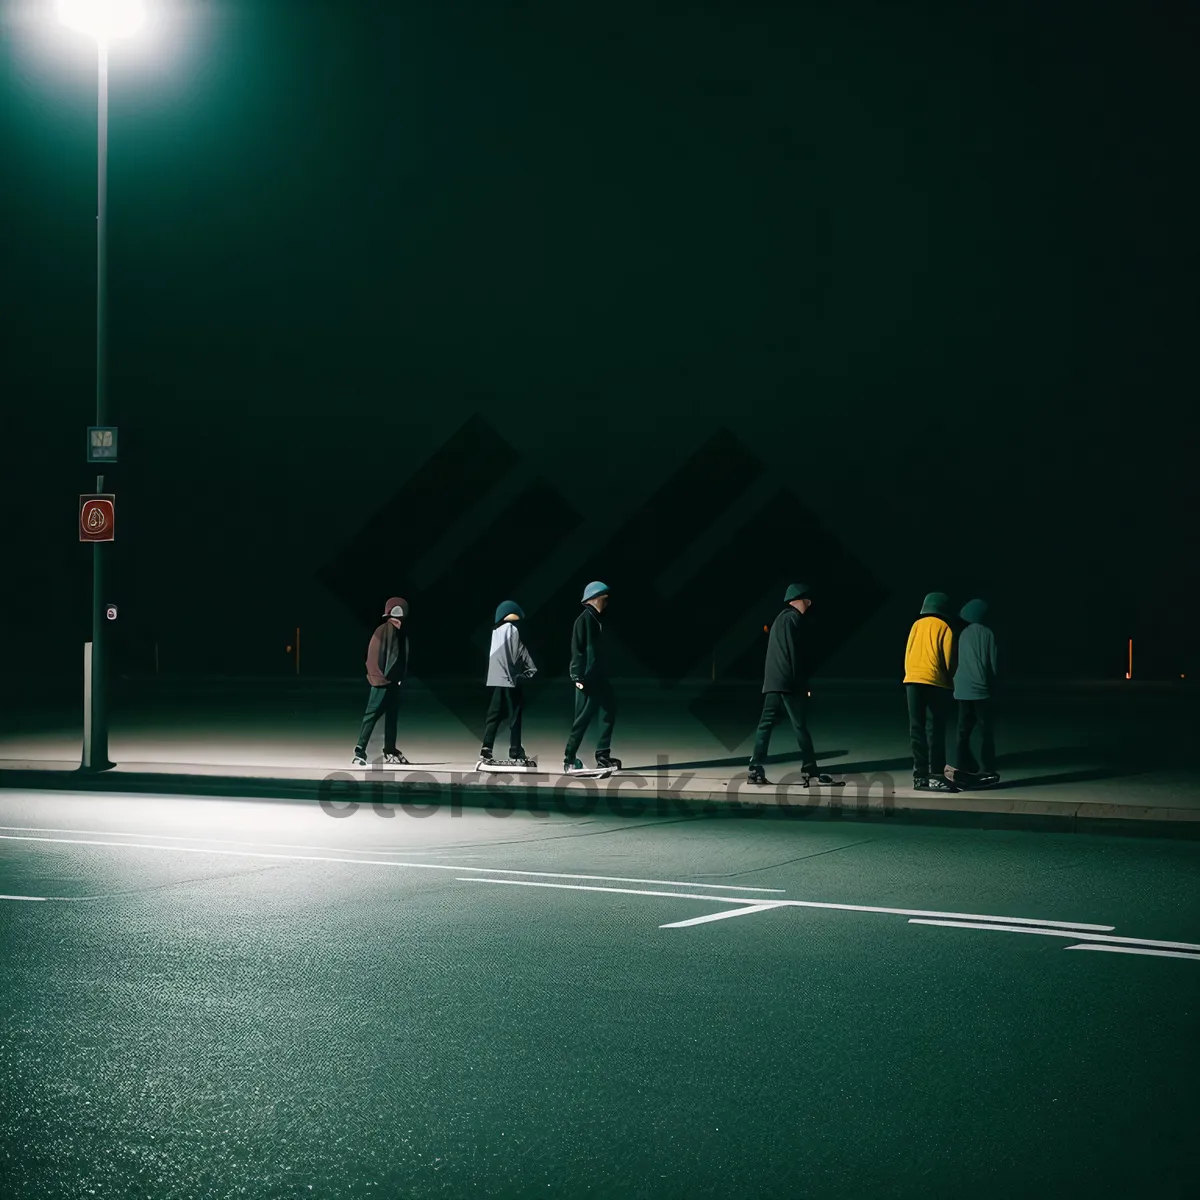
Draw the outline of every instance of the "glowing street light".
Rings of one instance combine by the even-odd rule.
[[[142,26],[145,16],[144,7],[141,0],[58,0],[57,9],[59,20],[69,27],[94,37],[98,42],[106,42],[133,34]]]
[[[60,22],[95,39],[97,46],[98,84],[97,135],[97,227],[96,366],[96,426],[106,426],[107,372],[107,184],[108,48],[111,41],[136,33],[145,19],[142,0],[57,0],[57,12]],[[84,770],[105,770],[113,765],[108,758],[105,655],[107,602],[104,593],[105,544],[96,541],[93,546],[93,629],[88,671],[85,675],[85,714],[82,765]],[[95,492],[104,493],[104,475],[98,475]]]

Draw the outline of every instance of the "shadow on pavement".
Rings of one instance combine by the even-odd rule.
[[[663,764],[633,765],[623,766],[622,770],[626,773],[659,771],[664,767],[677,770],[729,767],[747,767],[750,755],[743,754],[738,756],[687,762],[679,762],[669,761]],[[797,752],[782,754],[773,754],[766,756],[765,764],[801,762],[801,755]],[[848,752],[844,750],[817,752],[816,759],[822,760],[845,756]]]
[[[1002,782],[986,791],[1003,791],[1019,788],[1089,782],[1107,779],[1130,777],[1149,773],[1150,768],[1110,766],[1053,774],[1047,774]]]
[[[911,771],[912,765],[912,757],[907,757],[878,760],[874,760],[838,765],[837,774],[867,774],[879,772],[890,772]],[[818,754],[818,758],[825,757]]]
[[[1099,747],[1093,745],[1087,746],[1054,747],[997,754],[996,763],[1002,767],[1048,767],[1056,765],[1069,765],[1104,757]]]

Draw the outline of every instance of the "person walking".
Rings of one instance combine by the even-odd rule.
[[[913,787],[917,790],[952,792],[959,790],[943,776],[946,763],[945,738],[953,675],[953,634],[946,615],[949,609],[949,600],[945,593],[933,592],[926,595],[919,617],[911,627],[906,647],[904,684],[906,693],[913,764]]]
[[[805,584],[792,584],[786,589],[783,608],[771,626],[764,665],[763,706],[748,770],[748,782],[760,786],[768,785],[764,766],[773,729],[785,712],[791,722],[801,754],[804,787],[813,783],[834,784],[832,777],[821,773],[817,767],[813,742],[807,726],[808,686],[814,663],[811,630],[807,614],[813,603],[811,589]]]
[[[599,730],[595,754],[597,769],[620,769],[621,761],[611,756],[611,744],[617,713],[616,699],[608,673],[608,665],[601,616],[609,602],[609,590],[606,584],[595,580],[585,587],[582,597],[583,609],[573,624],[571,642],[570,677],[575,690],[573,723],[564,749],[564,774],[583,770],[583,764],[577,757],[578,749],[593,718],[599,714]]]
[[[390,597],[386,603],[383,614],[384,620],[374,631],[367,650],[366,671],[370,690],[352,762],[356,766],[366,766],[369,740],[381,715],[384,719],[384,763],[388,765],[405,765],[409,762],[396,746],[400,689],[407,674],[409,655],[409,640],[404,625],[409,609],[408,602],[402,597]]]
[[[966,624],[958,639],[956,656],[957,662],[953,678],[953,693],[958,709],[957,739],[953,766],[946,766],[945,775],[957,787],[990,787],[1000,783],[1000,775],[996,773],[993,710],[993,694],[998,670],[996,641],[993,631],[985,622],[989,606],[981,599],[973,599],[963,606],[959,615]],[[977,728],[980,736],[980,752],[977,760],[972,751],[972,735]]]
[[[492,690],[479,760],[486,763],[494,762],[494,740],[502,722],[507,718],[509,725],[509,760],[514,765],[527,766],[532,765],[522,745],[522,725],[524,706],[523,684],[536,674],[536,668],[517,628],[525,614],[520,606],[512,601],[503,601],[495,611],[486,684]]]

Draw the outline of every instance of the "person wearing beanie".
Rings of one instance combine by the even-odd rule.
[[[957,641],[956,666],[953,678],[953,693],[958,709],[957,743],[954,755],[954,765],[946,767],[945,776],[956,786],[989,787],[999,783],[1000,777],[996,772],[992,699],[997,673],[997,647],[993,630],[984,622],[989,607],[982,599],[973,599],[963,606],[959,615],[966,624]],[[971,747],[972,735],[977,727],[980,735],[980,754],[976,760]]]
[[[409,640],[404,625],[409,609],[408,602],[402,597],[391,597],[386,602],[383,613],[384,620],[374,631],[367,651],[366,670],[370,691],[352,762],[356,766],[367,766],[367,749],[369,740],[380,717],[384,717],[384,763],[388,765],[406,765],[408,761],[396,747],[396,741],[401,685],[407,674],[409,655]]]
[[[584,764],[575,756],[593,717],[599,713],[599,731],[595,754],[597,769],[620,769],[621,761],[611,756],[610,750],[617,712],[616,700],[609,677],[600,617],[609,602],[609,589],[603,582],[595,581],[587,585],[582,596],[583,609],[574,622],[571,639],[570,677],[575,690],[573,723],[564,749],[564,772],[581,771]]]
[[[945,776],[945,733],[952,689],[954,640],[948,618],[949,600],[945,593],[933,592],[926,596],[918,618],[911,627],[906,648],[904,684],[906,692],[913,763],[913,787],[917,790],[952,792],[958,790]]]
[[[509,760],[518,765],[532,765],[521,743],[524,702],[523,684],[536,674],[536,668],[517,628],[518,622],[524,618],[523,610],[514,601],[503,601],[495,611],[486,684],[491,690],[491,694],[480,757],[482,762],[494,762],[493,746],[495,737],[503,720],[507,719],[509,724]]]
[[[834,784],[832,777],[820,773],[816,763],[814,747],[807,725],[808,682],[814,665],[810,621],[806,615],[813,602],[811,590],[804,584],[792,584],[786,589],[783,607],[771,626],[764,665],[763,706],[748,771],[748,782],[759,786],[768,785],[764,766],[773,729],[786,711],[791,722],[801,754],[804,786],[814,782]]]

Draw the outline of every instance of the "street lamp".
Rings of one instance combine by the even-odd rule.
[[[96,38],[98,71],[97,170],[97,276],[96,315],[96,426],[106,425],[107,322],[106,301],[108,48],[110,41],[136,33],[144,21],[144,9],[141,0],[58,0],[57,11],[61,23]],[[90,677],[86,691],[82,769],[105,770],[113,765],[108,758],[108,739],[104,645],[105,639],[104,544],[96,541],[93,546],[93,630],[90,663]],[[104,492],[104,476],[97,476],[96,493]]]
[[[57,6],[59,18],[65,25],[94,37],[102,45],[109,41],[135,33],[144,22],[144,8],[141,0],[58,0]]]

